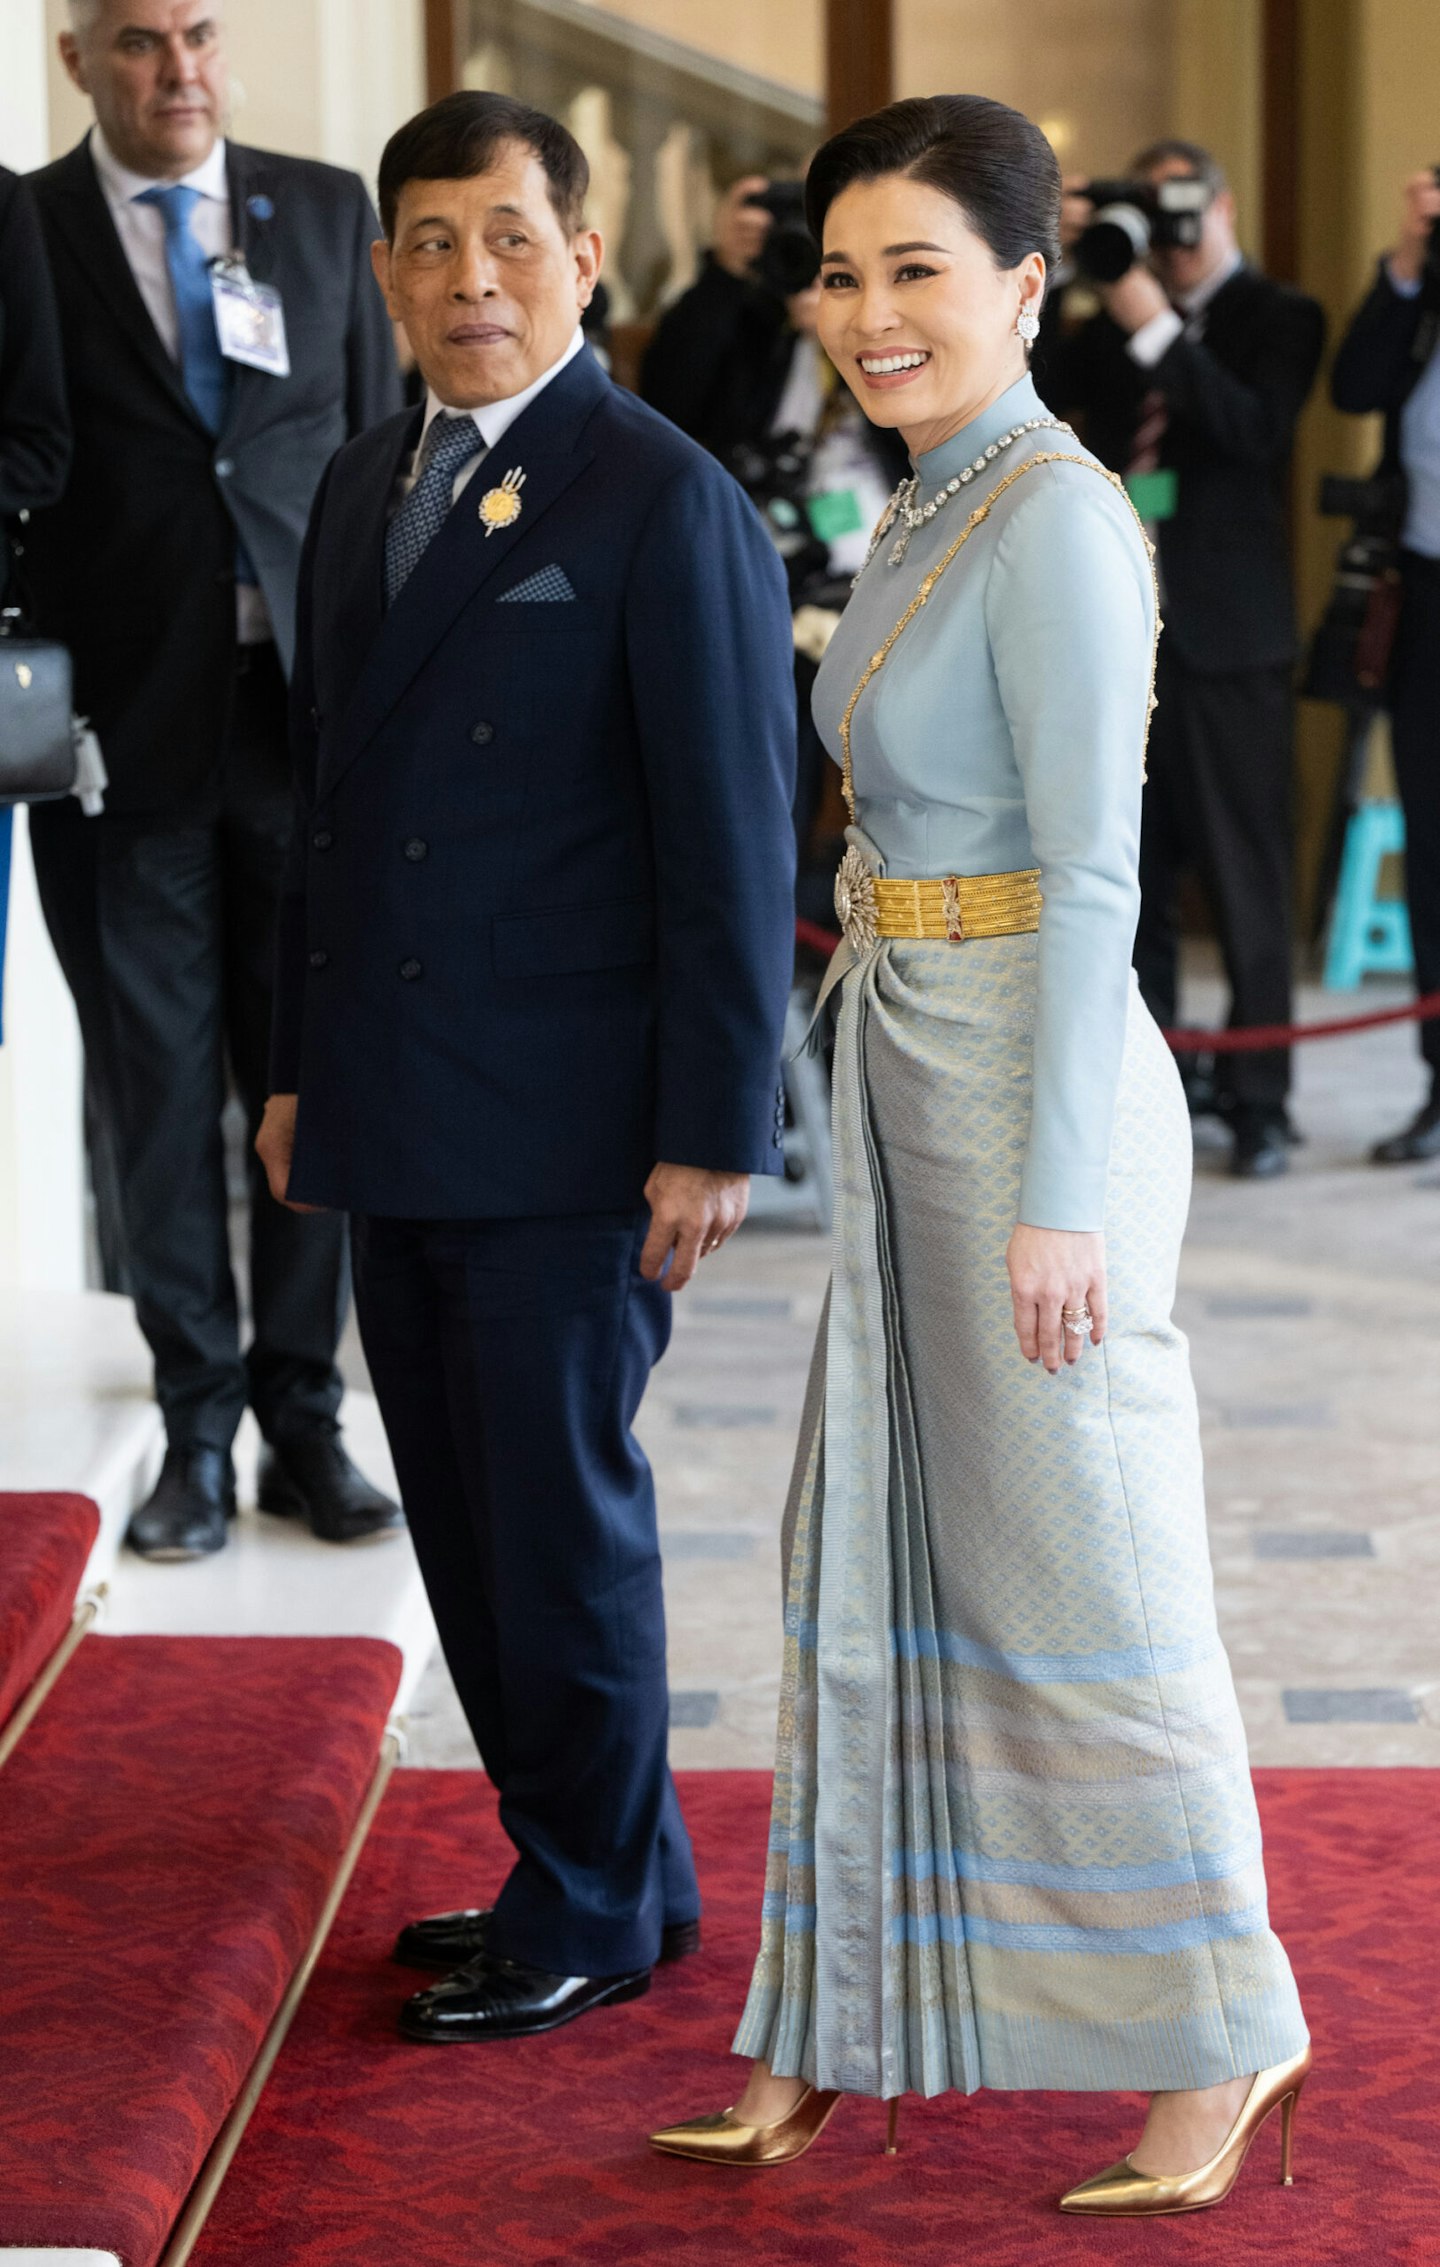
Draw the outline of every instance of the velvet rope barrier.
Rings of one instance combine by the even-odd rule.
[[[1176,1053],[1226,1053],[1267,1051],[1301,1042],[1347,1035],[1400,1022],[1429,1021],[1440,1017],[1440,990],[1420,996],[1404,1006],[1315,1023],[1242,1027],[1219,1030],[1191,1029],[1165,1030],[1163,1035]],[[840,943],[839,936],[802,917],[796,921],[796,942],[830,958]]]

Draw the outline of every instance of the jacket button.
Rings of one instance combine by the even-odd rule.
[[[422,975],[422,964],[417,958],[408,958],[399,965],[399,974],[403,980],[414,980]]]
[[[404,857],[411,862],[420,862],[428,856],[428,844],[420,838],[413,838],[404,844]]]
[[[472,726],[470,736],[473,743],[480,746],[487,745],[493,740],[494,734],[493,724],[481,720]]]
[[[234,460],[226,455],[215,460],[214,470],[217,476],[222,479],[228,478],[233,475],[235,468]]]
[[[317,706],[312,706],[309,711],[309,721],[313,730],[319,731],[322,725],[322,715]]]
[[[312,835],[312,844],[315,850],[323,852],[328,850],[332,846],[334,837],[330,831],[321,829]]]
[[[310,967],[317,970],[322,969],[328,965],[329,957],[328,951],[321,949],[317,949],[310,952],[308,958]]]

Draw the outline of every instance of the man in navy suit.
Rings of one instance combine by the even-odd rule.
[[[302,566],[294,708],[300,816],[281,920],[272,1095],[258,1144],[277,1197],[352,1213],[358,1318],[443,1646],[518,1856],[494,1904],[413,1924],[395,1948],[403,1963],[455,1971],[408,2002],[402,2028],[430,2041],[525,2036],[647,1989],[652,1963],[697,1944],[697,1880],[668,1765],[663,1609],[652,1477],[630,1427],[669,1330],[669,1299],[744,1218],[749,1174],[780,1167],[780,1040],[792,961],[794,719],[789,615],[781,567],[749,502],[712,458],[604,376],[579,336],[603,247],[583,224],[586,160],[562,125],[505,97],[451,95],[399,130],[382,158],[377,272],[427,379],[427,404],[342,448],[318,496]]]

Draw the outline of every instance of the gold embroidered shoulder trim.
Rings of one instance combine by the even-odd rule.
[[[1074,452],[1040,451],[1007,473],[969,516],[959,535],[922,579],[913,599],[876,653],[871,658],[850,697],[838,728],[842,747],[842,789],[852,824],[857,817],[851,748],[851,725],[860,697],[883,666],[901,635],[926,603],[944,573],[993,508],[1001,495],[1034,467],[1053,463],[1071,463],[1084,466],[1106,480],[1124,497],[1134,516],[1150,565],[1155,601],[1148,704],[1141,754],[1141,778],[1146,778],[1145,761],[1150,716],[1156,705],[1154,686],[1160,628],[1158,579],[1154,563],[1155,552],[1121,476]]]

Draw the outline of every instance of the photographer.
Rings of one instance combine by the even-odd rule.
[[[1181,871],[1196,871],[1212,907],[1232,996],[1233,1026],[1290,1022],[1292,669],[1297,647],[1286,510],[1288,465],[1296,419],[1313,383],[1323,349],[1324,319],[1319,304],[1262,276],[1244,260],[1236,239],[1234,199],[1213,156],[1192,143],[1166,139],[1138,156],[1131,198],[1100,199],[1069,182],[1068,194],[1101,204],[1073,245],[1077,269],[1093,283],[1103,310],[1052,348],[1045,385],[1050,406],[1079,420],[1091,448],[1127,479],[1143,516],[1154,521],[1164,614],[1141,852],[1142,909],[1135,956],[1142,992],[1162,1026],[1176,1022],[1178,965],[1175,907]],[[1230,1057],[1226,1111],[1234,1136],[1232,1171],[1247,1178],[1274,1175],[1288,1166],[1288,1051]]]
[[[1382,260],[1374,287],[1356,314],[1337,353],[1331,380],[1335,406],[1350,413],[1383,412],[1386,422],[1382,474],[1403,473],[1406,494],[1400,531],[1401,602],[1387,685],[1395,769],[1406,825],[1406,884],[1419,992],[1440,988],[1440,230],[1440,170],[1426,170],[1407,181],[1400,237]],[[1440,1021],[1420,1025],[1420,1046],[1431,1077],[1430,1095],[1410,1125],[1374,1148],[1374,1162],[1399,1163],[1440,1156]]]
[[[828,766],[810,711],[810,694],[823,649],[863,559],[872,529],[910,462],[898,435],[870,425],[822,352],[816,337],[819,254],[805,226],[800,185],[751,176],[736,182],[717,208],[713,244],[696,283],[663,315],[643,362],[640,389],[644,398],[719,458],[751,494],[785,563],[795,619],[798,756],[795,819],[801,865],[797,899],[800,911],[827,925],[831,919],[834,857],[828,843],[807,856]]]

